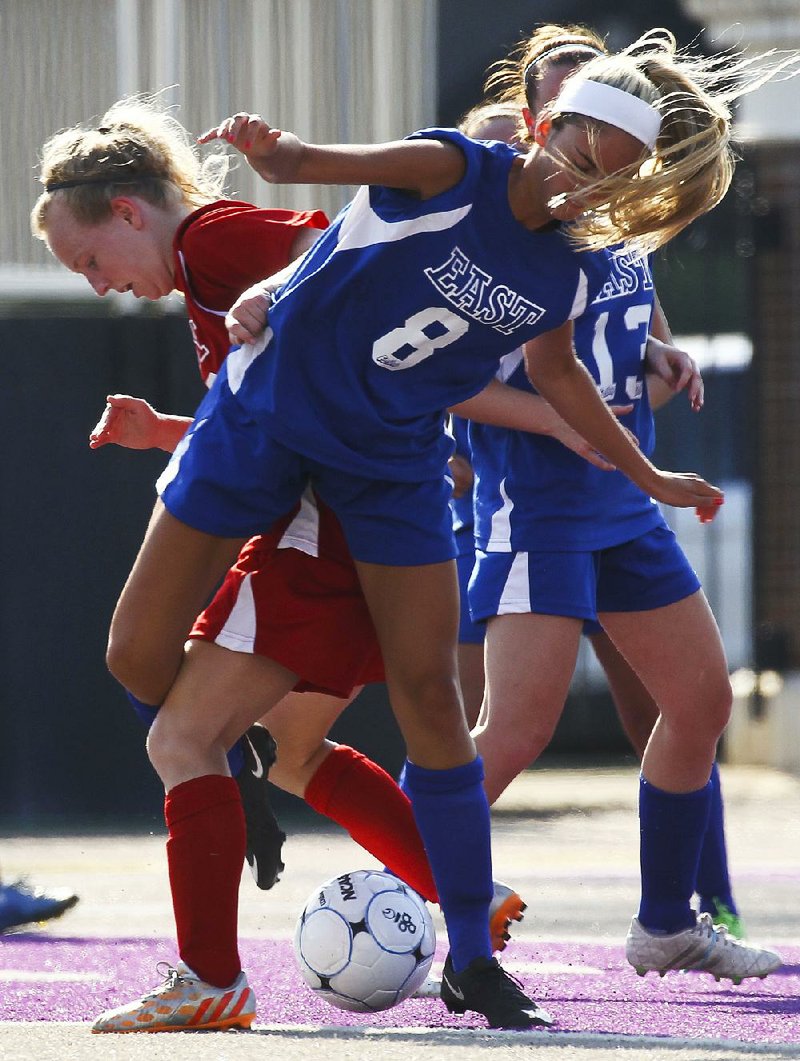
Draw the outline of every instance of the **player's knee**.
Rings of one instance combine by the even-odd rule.
[[[733,693],[731,685],[726,674],[718,683],[713,699],[710,705],[710,712],[717,735],[721,735],[728,723],[731,713],[733,701]]]
[[[178,730],[166,712],[160,712],[149,731],[147,739],[147,753],[153,767],[162,779],[194,764],[196,757],[194,753],[194,743],[189,733]]]
[[[406,711],[417,717],[424,720],[430,732],[441,730],[442,740],[452,731],[454,724],[463,720],[463,709],[457,677],[444,675],[433,671],[420,671],[406,676],[399,690],[392,689],[392,700],[398,704],[401,700],[406,706]]]

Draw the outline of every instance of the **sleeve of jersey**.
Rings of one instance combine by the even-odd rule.
[[[206,223],[191,227],[187,233],[183,248],[191,278],[193,293],[202,304],[211,309],[227,311],[242,292],[252,285],[285,267],[289,262],[290,249],[299,228],[307,227],[324,229],[329,221],[323,211],[245,211],[229,216],[208,219]]]
[[[410,134],[406,140],[435,139],[452,143],[462,151],[466,162],[466,170],[461,180],[455,185],[438,195],[426,200],[415,200],[416,208],[410,207],[411,197],[407,191],[384,187],[371,189],[371,202],[374,207],[379,204],[386,211],[395,206],[405,213],[417,213],[423,215],[435,212],[457,209],[472,202],[474,198],[476,185],[487,162],[489,149],[486,143],[474,141],[454,129],[430,128]]]

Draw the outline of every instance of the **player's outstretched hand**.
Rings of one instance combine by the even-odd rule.
[[[198,143],[204,144],[216,139],[225,140],[245,155],[250,153],[267,156],[276,150],[277,142],[281,135],[281,130],[272,128],[259,114],[239,112],[221,121],[219,125],[208,130],[198,138]]]
[[[694,473],[676,473],[658,470],[657,475],[658,481],[651,493],[656,500],[675,507],[694,507],[697,515],[701,522],[706,523],[713,520],[724,501],[723,492]]]
[[[146,400],[127,395],[115,394],[107,396],[107,404],[99,421],[90,434],[89,441],[90,448],[95,449],[110,443],[114,443],[123,447],[140,450],[156,448],[169,452],[173,451],[191,423],[191,418],[159,413]]]
[[[133,449],[146,449],[158,447],[159,415],[153,407],[143,399],[121,394],[107,396],[107,403],[100,419],[89,436],[89,446],[94,449],[110,443]]]
[[[225,119],[217,126],[208,130],[198,138],[198,143],[205,144],[217,139],[224,140],[243,154],[251,166],[264,180],[277,182],[290,181],[299,155],[300,141],[294,135],[272,127],[258,114],[239,112]]]

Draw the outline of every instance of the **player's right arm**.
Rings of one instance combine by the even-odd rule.
[[[298,183],[352,185],[381,185],[416,192],[423,200],[437,195],[458,183],[465,173],[466,163],[463,154],[454,144],[433,139],[404,140],[372,145],[316,145],[306,143],[293,134],[272,128],[259,115],[239,112],[199,137],[200,144],[222,138],[244,154],[252,168],[268,183]]]

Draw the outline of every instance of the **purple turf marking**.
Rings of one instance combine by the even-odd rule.
[[[738,987],[716,983],[710,975],[695,973],[639,978],[623,959],[622,946],[564,943],[513,943],[506,960],[532,994],[556,1019],[555,1031],[734,1040],[756,1043],[800,1043],[800,946],[783,948],[784,967],[765,980],[749,979]],[[58,938],[30,933],[0,937],[0,1021],[89,1021],[101,1011],[131,1000],[158,984],[157,961],[175,962],[175,944],[169,940]],[[296,971],[291,942],[248,940],[241,941],[241,957],[258,1000],[258,1023],[387,1027],[482,1028],[485,1022],[474,1016],[451,1016],[438,1000],[410,1000],[392,1010],[367,1016],[334,1009],[311,993]],[[58,976],[86,974],[86,981],[58,980]],[[529,972],[524,963],[544,963],[542,971]],[[575,973],[560,969],[573,966]]]

